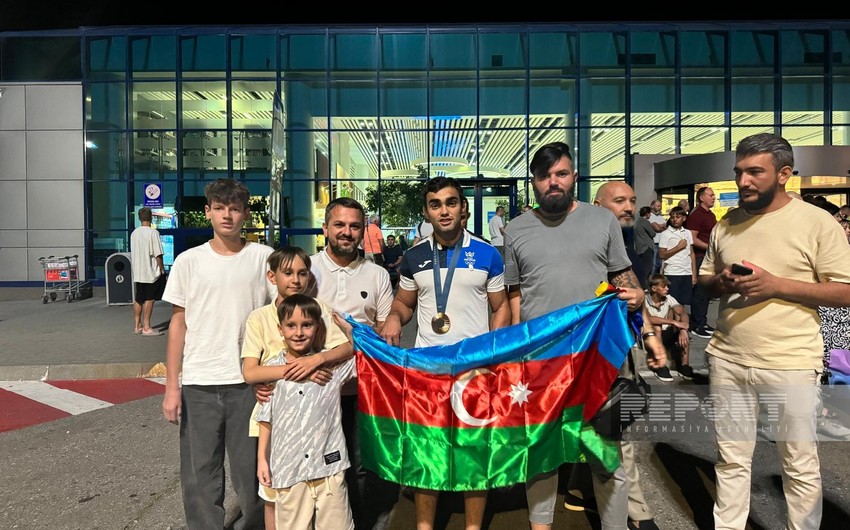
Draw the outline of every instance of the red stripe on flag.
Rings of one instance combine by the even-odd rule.
[[[142,378],[128,378],[124,379],[90,380],[65,380],[47,381],[47,383],[55,387],[72,391],[113,404],[119,404],[164,393],[164,385]]]
[[[457,375],[432,374],[385,363],[357,352],[359,410],[363,413],[426,426],[441,427],[479,427],[494,428],[541,424],[557,420],[565,407],[584,405],[585,420],[589,419],[607,398],[611,382],[618,370],[596,351],[560,356],[552,359],[495,365]]]
[[[46,422],[70,416],[67,412],[51,407],[13,392],[0,389],[0,402],[4,405],[0,412],[0,432],[5,432]]]

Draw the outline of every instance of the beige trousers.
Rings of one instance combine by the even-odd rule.
[[[289,488],[276,490],[275,520],[277,529],[298,530],[354,530],[354,525],[343,471],[328,477],[300,482]]]
[[[751,368],[708,355],[710,391],[716,403],[714,422],[718,447],[718,460],[715,466],[716,476],[716,498],[714,510],[715,529],[720,530],[745,530],[750,507],[752,459],[757,437],[757,429],[768,431],[775,437],[777,451],[783,469],[782,480],[787,507],[787,530],[817,530],[821,526],[823,496],[816,433],[815,412],[819,404],[818,377],[816,370],[774,370]],[[761,412],[762,424],[758,423]]]

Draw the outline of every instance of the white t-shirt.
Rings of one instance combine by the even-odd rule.
[[[669,295],[657,306],[655,306],[651,296],[647,296],[645,300],[647,310],[650,316],[661,318],[668,318],[670,310],[677,306],[681,305],[673,296]],[[666,329],[671,325],[669,324],[662,324],[660,328]]]
[[[161,274],[156,258],[163,255],[163,249],[159,232],[150,226],[139,226],[131,234],[130,240],[131,258],[131,267],[133,281],[137,283],[153,283],[158,279]]]
[[[494,215],[489,223],[490,243],[494,246],[504,246],[504,238],[501,230],[505,225],[502,217],[498,215]]]
[[[661,215],[650,212],[650,216],[649,219],[650,223],[657,224],[666,224],[666,219]],[[661,232],[656,232],[653,240],[655,244],[659,244],[660,240]]]
[[[208,243],[190,249],[176,256],[162,299],[185,309],[186,333],[183,351],[182,385],[218,385],[243,383],[240,356],[247,318],[254,309],[270,303],[277,294],[276,288],[266,277],[268,256],[272,253],[272,247],[248,241],[238,254],[226,256],[216,253]]]
[[[683,239],[688,242],[685,248],[664,261],[664,275],[669,276],[691,276],[693,273],[691,259],[691,247],[693,244],[693,240],[691,231],[684,228],[676,229],[670,226],[666,230],[660,233],[659,249],[669,249],[674,247]]]

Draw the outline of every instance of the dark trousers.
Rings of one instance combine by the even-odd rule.
[[[707,325],[707,314],[710,298],[703,288],[698,283],[693,286],[691,306],[691,315],[690,326],[692,330]],[[697,257],[697,270],[699,270],[705,255]]]
[[[349,499],[356,530],[369,530],[381,528],[388,520],[388,516],[398,499],[400,489],[398,484],[386,481],[370,470],[361,468],[360,449],[357,416],[357,395],[343,395],[341,398],[342,426],[351,465],[345,472],[345,478],[348,489]]]
[[[641,265],[640,269],[643,271],[642,277],[638,277],[641,287],[645,290],[649,290],[648,277],[653,274],[654,264],[654,249],[650,248],[643,253],[637,255]]]
[[[231,482],[237,495],[242,515],[237,527],[243,530],[260,530],[264,529],[263,502],[258,495],[257,462],[257,437],[248,437],[248,426],[256,399],[252,387],[245,383],[228,385],[187,385],[182,387],[182,405],[180,425],[180,473],[187,530],[220,529],[224,527],[225,510],[224,506],[225,486],[225,451],[229,460]]]

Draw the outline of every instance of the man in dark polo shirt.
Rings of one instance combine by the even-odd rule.
[[[697,271],[701,265],[707,249],[711,231],[717,222],[716,216],[711,210],[716,200],[714,191],[709,187],[700,187],[697,192],[696,197],[697,205],[688,216],[684,224],[685,228],[691,230],[693,235],[693,244]],[[704,338],[710,338],[714,330],[707,322],[707,314],[710,298],[700,285],[696,284],[693,288],[691,307],[691,333],[696,336]]]

